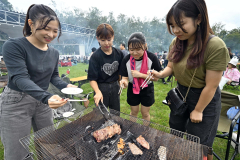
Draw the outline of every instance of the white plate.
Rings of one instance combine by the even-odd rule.
[[[79,94],[83,92],[84,91],[80,88],[63,88],[61,91],[62,93],[67,94]]]
[[[73,115],[75,113],[73,112],[64,112],[63,115],[63,117],[69,117]]]

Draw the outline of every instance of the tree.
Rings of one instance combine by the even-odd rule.
[[[223,22],[217,22],[219,23],[214,23],[212,27],[212,29],[215,35],[218,36],[219,36],[222,30],[224,30],[224,26],[226,25],[221,23]]]
[[[167,50],[173,38],[173,36],[168,33],[165,21],[165,17],[160,19],[155,17],[150,21],[146,19],[142,20],[138,17],[133,16],[129,17],[123,14],[119,14],[115,19],[114,13],[110,12],[107,16],[103,16],[101,11],[95,7],[91,7],[87,12],[83,12],[80,8],[76,8],[72,11],[68,10],[62,10],[61,12],[57,10],[57,3],[53,0],[51,0],[52,6],[57,14],[61,22],[78,26],[90,28],[95,29],[102,23],[106,23],[110,24],[113,28],[115,33],[114,39],[114,43],[115,47],[119,47],[120,43],[125,43],[127,46],[127,42],[130,35],[135,32],[141,32],[145,35],[149,50],[153,52]]]
[[[13,11],[13,7],[11,3],[9,2],[7,1],[9,0],[0,0],[0,10],[2,10]]]
[[[225,37],[224,39],[223,39],[228,47],[230,47],[233,52],[235,51],[239,51],[240,49],[240,28],[236,28],[238,29],[233,29],[230,31],[229,32]]]
[[[120,43],[125,43],[126,45],[129,34],[127,20],[128,17],[127,16],[123,14],[119,14],[117,17],[115,28],[114,27],[115,33],[115,42],[119,43],[115,45],[120,45]]]
[[[222,39],[224,39],[228,33],[228,31],[224,29],[219,33],[219,35],[218,36]]]
[[[85,17],[86,17],[86,13],[81,10],[77,8],[74,9],[74,14],[76,18],[75,17],[76,22],[75,20],[75,25],[77,25],[83,27],[87,27],[88,23]]]
[[[98,26],[98,25],[102,23],[102,10],[101,12],[98,8],[94,7],[91,7],[93,8],[90,8],[88,13],[86,13],[86,17],[85,17],[88,23],[87,27],[90,28],[96,29]]]

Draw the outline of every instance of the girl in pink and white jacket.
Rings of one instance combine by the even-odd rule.
[[[235,82],[240,82],[239,81],[240,75],[240,73],[236,67],[237,63],[238,63],[238,59],[235,57],[233,58],[232,58],[228,64],[228,66],[225,72],[223,77],[221,79],[219,86],[222,91],[224,85],[227,83],[228,84],[237,85],[239,84]],[[232,82],[233,80],[234,82]]]

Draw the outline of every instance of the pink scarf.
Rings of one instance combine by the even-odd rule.
[[[140,87],[144,81],[146,79],[140,78],[133,78],[133,93],[135,94],[139,94],[140,92]],[[141,66],[140,73],[147,74],[148,68],[148,58],[146,50],[144,52]],[[136,70],[136,65],[135,60],[131,55],[130,58],[130,64],[131,70]],[[148,87],[147,83],[145,87]]]

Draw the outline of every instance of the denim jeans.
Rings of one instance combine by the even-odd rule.
[[[118,93],[120,88],[117,80],[116,82],[110,83],[98,83],[98,86],[101,92],[102,92],[103,98],[103,102],[105,106],[111,108],[109,109],[113,109],[117,111],[120,111],[120,98]]]
[[[188,103],[188,108],[186,112],[183,115],[177,116],[170,113],[170,117],[169,124],[171,128],[197,136],[200,138],[200,143],[206,145],[210,147],[212,147],[213,142],[216,134],[218,125],[221,108],[221,92],[219,88],[220,87],[218,87],[212,100],[211,101],[204,110],[203,113],[203,117],[202,122],[198,123],[195,123],[191,122],[190,117],[190,113],[194,110],[197,103],[199,99],[201,93],[203,89],[193,88],[191,88],[189,92],[186,101],[187,105]],[[185,97],[188,87],[183,86],[179,84],[178,83],[178,87],[182,95]]]
[[[32,125],[34,132],[51,125],[53,125],[53,116],[51,108],[49,106],[38,101],[29,95],[25,93],[16,91],[6,87],[4,91],[1,95],[0,104],[0,116],[1,136],[1,140],[4,146],[4,159],[9,160],[22,160],[28,153],[26,149],[22,145],[18,140],[30,134]]]

